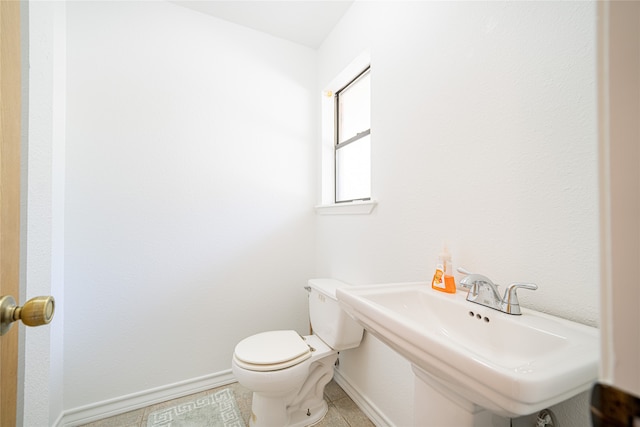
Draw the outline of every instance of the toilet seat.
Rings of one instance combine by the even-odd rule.
[[[238,343],[234,352],[234,359],[237,365],[245,369],[255,371],[272,371],[285,369],[298,364],[311,357],[311,352],[310,348],[299,334],[292,330],[284,330],[280,331],[272,331],[260,333],[246,338]]]

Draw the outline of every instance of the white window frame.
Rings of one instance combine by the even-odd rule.
[[[336,109],[334,94],[343,88],[364,70],[370,67],[375,72],[375,67],[371,67],[370,52],[365,52],[359,56],[340,73],[328,84],[324,86],[322,101],[322,121],[321,128],[322,132],[321,151],[321,175],[320,204],[316,206],[316,212],[321,215],[332,214],[370,214],[378,203],[374,198],[374,189],[372,184],[370,200],[358,200],[350,202],[335,203],[335,157],[336,123],[335,119]]]
[[[370,65],[367,68],[363,70],[354,78],[334,94],[335,104],[335,123],[334,127],[335,133],[334,158],[334,201],[336,204],[341,203],[349,203],[359,201],[367,201],[371,199],[370,192],[370,184],[369,187],[369,194],[365,196],[364,194],[357,195],[363,197],[358,197],[351,199],[338,199],[339,176],[338,171],[338,157],[339,150],[343,149],[350,144],[355,143],[361,143],[361,139],[370,135],[370,121],[368,129],[360,129],[358,133],[345,140],[340,133],[342,116],[340,109],[340,97],[359,82],[366,76],[370,76]]]

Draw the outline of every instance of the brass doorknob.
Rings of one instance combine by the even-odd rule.
[[[22,307],[17,306],[13,297],[9,296],[4,296],[0,298],[0,335],[4,335],[11,327],[13,322],[20,320],[27,326],[38,326],[50,323],[53,317],[55,310],[55,299],[51,296],[41,296],[35,297],[26,302]]]

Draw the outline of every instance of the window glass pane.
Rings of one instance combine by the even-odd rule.
[[[337,150],[336,151],[336,201],[344,201],[367,198],[370,198],[370,179],[371,174],[370,147],[370,134]]]
[[[340,116],[338,120],[339,126],[338,132],[339,136],[339,142],[345,141],[370,128],[370,73],[368,72],[361,77],[345,89],[339,93],[338,100],[339,104],[338,109]]]

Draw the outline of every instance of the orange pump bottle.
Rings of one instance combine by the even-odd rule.
[[[432,288],[447,293],[456,293],[455,277],[454,279],[450,253],[445,245],[442,252],[439,255],[436,262],[436,269],[432,281]]]

